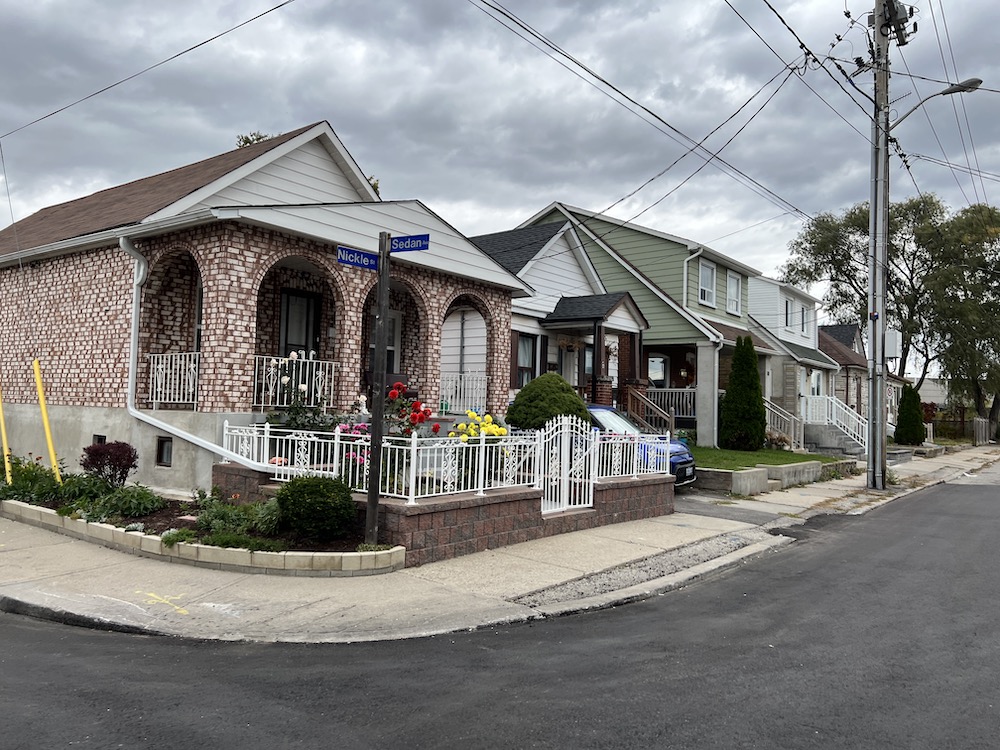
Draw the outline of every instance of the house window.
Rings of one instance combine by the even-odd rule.
[[[784,324],[786,328],[793,328],[793,306],[791,301],[786,299],[784,302],[784,310],[785,322]]]
[[[107,439],[105,435],[95,434],[92,437],[92,444],[97,445],[102,445],[106,444]]]
[[[517,345],[517,357],[516,388],[522,388],[536,376],[537,348],[537,337],[525,334],[518,334]]]
[[[158,437],[156,444],[156,466],[169,467],[172,465],[172,437]]]
[[[806,318],[807,312],[806,308],[803,304],[800,309],[801,313],[801,327],[800,329],[802,333],[807,333],[807,322]]]
[[[715,307],[716,268],[715,264],[707,261],[700,261],[699,268],[699,302],[705,305]]]
[[[727,272],[727,312],[737,315],[741,314],[741,300],[742,292],[741,275],[731,272]]]

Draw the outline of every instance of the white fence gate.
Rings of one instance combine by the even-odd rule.
[[[596,465],[595,454],[598,446],[597,433],[590,424],[574,416],[563,415],[548,422],[541,432],[539,439],[538,459],[539,463],[537,475],[543,491],[542,506],[543,513],[581,508],[592,507],[594,482],[596,478]]]

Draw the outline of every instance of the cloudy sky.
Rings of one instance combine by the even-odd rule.
[[[43,207],[230,150],[241,132],[279,133],[327,119],[365,172],[379,178],[383,199],[419,199],[468,236],[513,228],[555,199],[707,244],[771,276],[788,257],[787,247],[809,217],[867,200],[869,191],[872,73],[847,78],[868,55],[870,2],[820,0],[507,0],[504,7],[566,55],[514,34],[479,0],[294,0],[266,15],[103,93],[91,95],[277,6],[281,0],[0,0],[0,140],[4,161],[0,228]],[[1000,56],[996,55],[1000,5],[994,0],[919,0],[913,5],[918,31],[905,47],[891,49],[895,117],[948,82],[979,76],[985,83],[978,93],[935,98],[892,133],[910,158],[909,174],[895,157],[890,170],[893,200],[933,191],[955,210],[976,201],[996,202],[1000,184]],[[725,160],[708,165],[688,149],[707,136],[704,145]],[[84,98],[82,102],[29,126],[34,121]],[[583,64],[608,83],[600,83],[573,61]],[[628,103],[611,85],[649,110]],[[816,57],[804,64],[802,45]]]

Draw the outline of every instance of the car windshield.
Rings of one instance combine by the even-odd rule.
[[[618,412],[610,410],[600,409],[591,412],[593,417],[605,431],[621,434],[639,434],[641,431],[636,425],[623,415]]]

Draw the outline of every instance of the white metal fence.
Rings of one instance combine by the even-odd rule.
[[[574,471],[572,462],[547,460],[545,451],[552,448],[551,436],[542,431],[529,431],[498,437],[482,436],[464,441],[459,438],[410,436],[383,438],[379,493],[403,499],[414,505],[418,499],[469,492],[483,494],[487,489],[520,487],[544,488],[547,482],[562,482],[561,473]],[[266,424],[235,426],[224,423],[224,447],[282,482],[303,474],[341,477],[359,491],[368,491],[370,438],[362,428],[344,426],[328,433],[289,430]],[[659,435],[611,435],[586,428],[562,439],[578,457],[583,450],[588,457],[587,481],[654,473],[669,473],[669,441]],[[551,502],[546,511],[585,505]]]
[[[444,413],[450,413],[463,414],[470,410],[480,413],[484,413],[486,409],[488,375],[481,372],[472,373],[442,373],[440,381],[440,399],[439,412]]]
[[[147,355],[150,363],[149,376],[149,399],[154,409],[163,404],[190,404],[196,407],[197,402],[199,367],[199,352],[186,352],[171,354],[155,354]]]
[[[258,355],[254,357],[254,398],[253,407],[261,409],[287,407],[295,403],[308,407],[321,407],[334,403],[334,391],[337,362],[306,357],[304,352],[285,358],[270,357]]]

